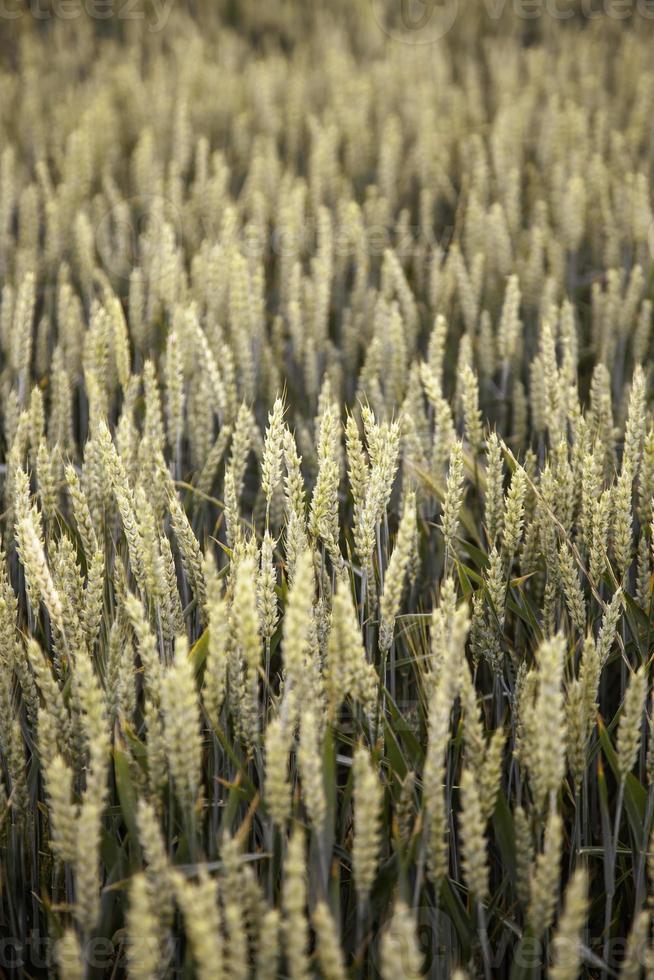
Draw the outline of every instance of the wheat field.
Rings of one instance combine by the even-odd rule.
[[[654,646],[654,408],[653,347],[654,12],[640,3],[529,5],[337,0],[312,6],[289,0],[139,0],[101,5],[31,1],[2,7],[0,23],[0,975],[24,977],[239,980],[654,977],[654,711],[650,695]]]

